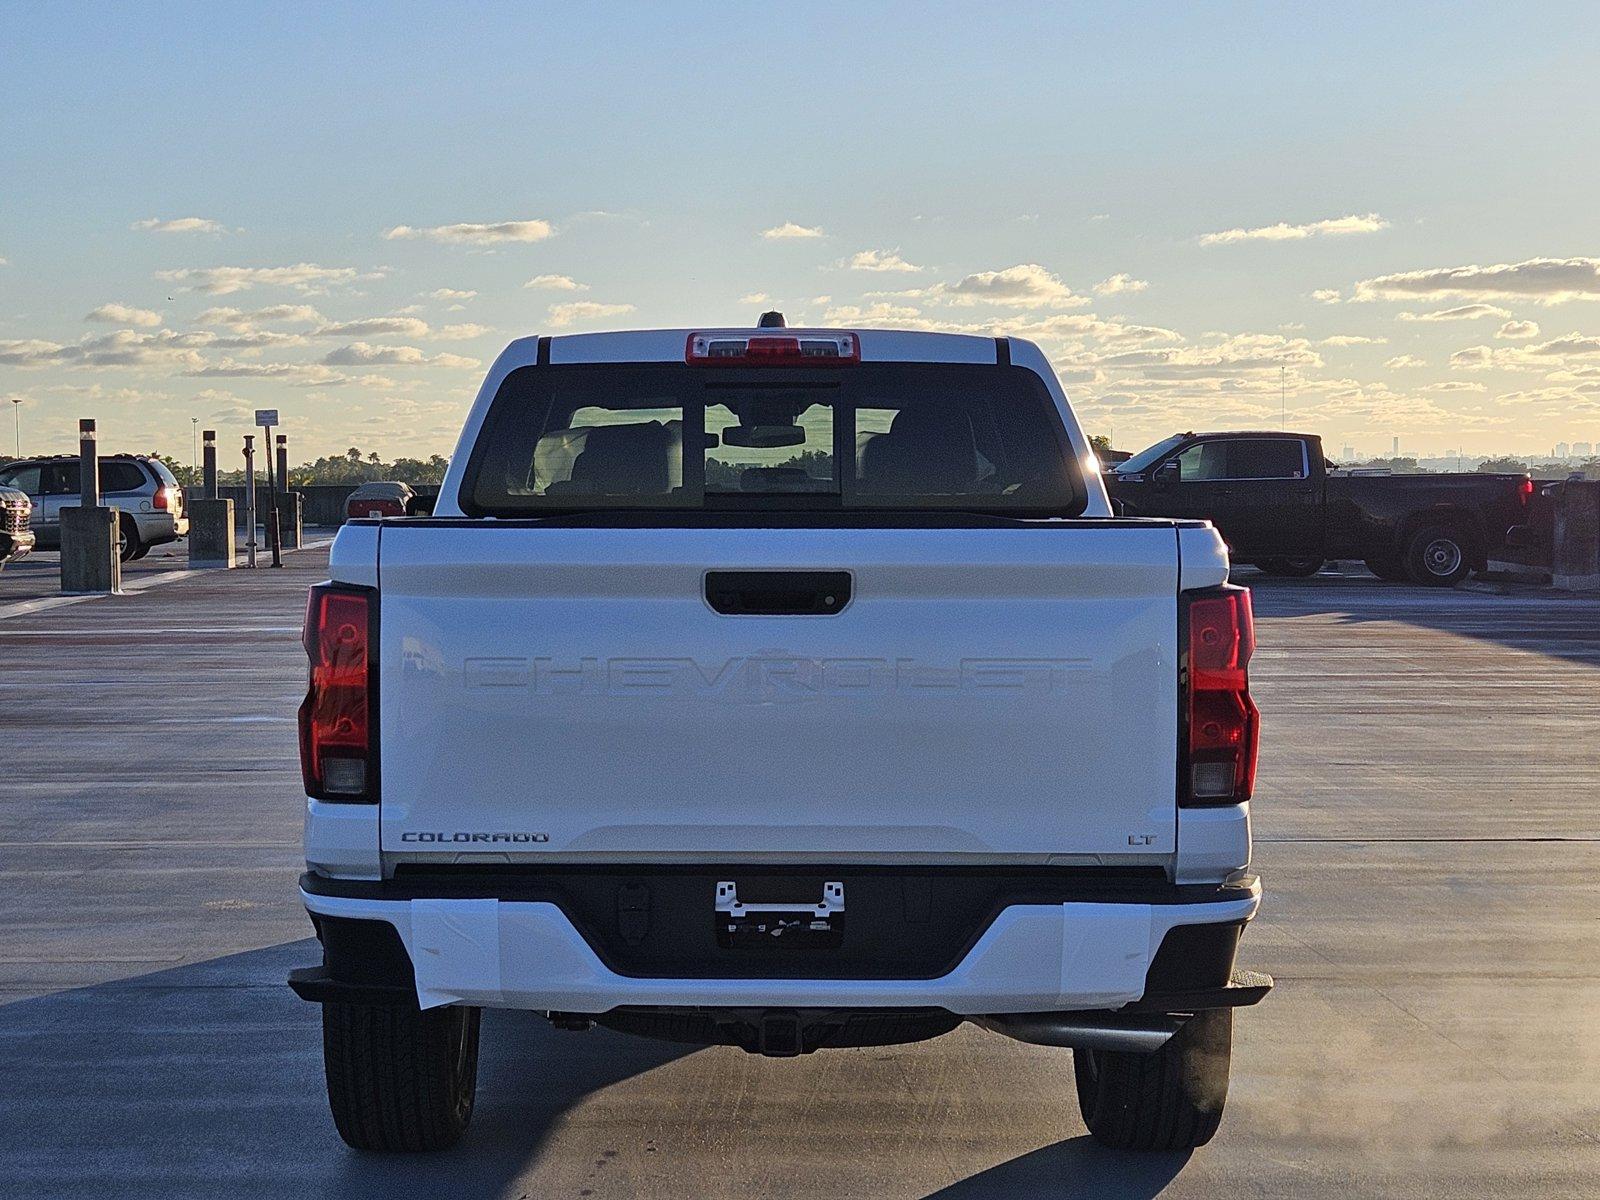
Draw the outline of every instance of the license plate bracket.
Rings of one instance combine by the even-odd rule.
[[[718,881],[716,888],[714,919],[718,945],[725,949],[758,948],[836,948],[841,944],[844,930],[845,904],[843,883],[838,881],[823,882],[821,900],[744,902],[739,899],[736,881]]]

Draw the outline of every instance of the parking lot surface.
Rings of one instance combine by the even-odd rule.
[[[317,953],[296,897],[301,804],[293,722],[305,671],[297,639],[304,587],[323,574],[326,551],[306,550],[279,571],[187,573],[121,597],[34,608],[54,591],[20,568],[0,578],[0,922],[8,933],[0,953],[0,1196],[149,1197],[825,1197],[1594,1197],[1600,1172],[1600,708],[1600,601],[1531,590],[1431,592],[1351,574],[1288,582],[1254,576],[1260,645],[1253,675],[1266,730],[1254,820],[1266,905],[1245,940],[1244,965],[1275,973],[1279,986],[1262,1006],[1238,1014],[1230,1105],[1217,1141],[1190,1156],[1124,1157],[1091,1144],[1076,1113],[1069,1053],[1019,1044],[969,1026],[934,1042],[779,1060],[552,1028],[532,1014],[487,1013],[476,1119],[460,1148],[434,1157],[374,1159],[343,1148],[325,1111],[316,1010],[292,997],[282,978]],[[176,571],[155,555],[129,576]]]

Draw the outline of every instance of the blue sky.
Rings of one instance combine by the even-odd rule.
[[[19,398],[24,451],[70,449],[78,416],[99,416],[105,444],[189,455],[192,416],[236,442],[254,406],[278,406],[298,451],[447,452],[483,369],[506,340],[530,332],[744,322],[769,302],[810,323],[1013,331],[1042,343],[1091,427],[1132,448],[1181,428],[1277,425],[1282,382],[1292,424],[1362,450],[1543,452],[1556,442],[1600,441],[1600,130],[1595,118],[1600,25],[1591,5],[1023,5],[475,6],[441,16],[428,6],[8,4],[0,22],[0,398]]]

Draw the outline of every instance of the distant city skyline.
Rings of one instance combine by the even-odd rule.
[[[26,452],[72,451],[77,417],[98,417],[103,447],[192,455],[193,420],[219,431],[230,467],[255,407],[279,408],[296,460],[357,448],[384,456],[448,454],[486,366],[511,337],[609,328],[743,325],[775,306],[794,324],[894,326],[1032,337],[1046,350],[1089,430],[1132,450],[1180,429],[1287,426],[1322,434],[1328,446],[1529,457],[1600,438],[1600,243],[1589,198],[1600,189],[1600,126],[1591,117],[1600,58],[1587,5],[1386,7],[1299,8],[1021,4],[985,16],[980,38],[963,8],[914,22],[858,5],[744,8],[730,27],[714,11],[620,3],[579,22],[509,3],[441,13],[425,6],[296,9],[31,6],[6,13],[0,52],[6,201],[0,208],[0,384]],[[515,46],[515,70],[491,49]]]

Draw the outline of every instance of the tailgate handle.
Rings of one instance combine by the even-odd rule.
[[[708,571],[705,576],[705,599],[715,612],[725,615],[827,615],[839,612],[848,604],[852,593],[852,577],[848,571]]]

